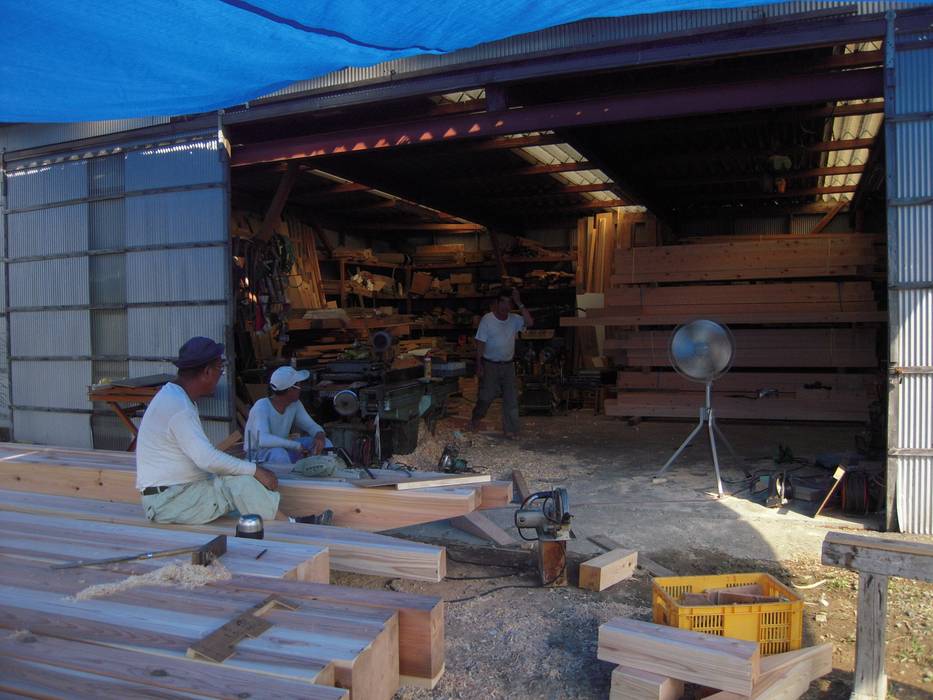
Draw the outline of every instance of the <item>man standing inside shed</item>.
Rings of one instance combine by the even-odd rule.
[[[478,398],[472,414],[469,430],[476,431],[480,420],[485,416],[492,402],[501,395],[503,402],[503,430],[506,438],[517,439],[520,427],[518,409],[518,396],[515,371],[513,360],[516,334],[533,325],[533,318],[521,301],[518,291],[502,288],[492,311],[484,315],[479,325],[475,336],[477,352],[476,357],[476,371],[479,382]],[[513,301],[522,316],[511,314]]]
[[[147,518],[154,521],[193,524],[207,523],[232,511],[260,515],[265,519],[287,519],[279,509],[280,494],[276,492],[278,481],[274,473],[254,463],[239,459],[215,448],[204,433],[196,404],[200,398],[212,396],[225,369],[224,346],[204,337],[193,337],[182,346],[174,363],[178,369],[177,377],[162,388],[149,405],[140,424],[136,450],[137,486]],[[310,515],[298,518],[288,518],[291,522],[320,523],[323,517]]]

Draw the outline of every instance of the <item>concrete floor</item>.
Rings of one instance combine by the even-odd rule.
[[[769,509],[751,499],[748,490],[718,500],[708,442],[699,437],[669,470],[667,483],[653,485],[652,478],[693,426],[684,422],[644,422],[634,427],[619,419],[574,412],[564,417],[524,417],[522,438],[514,443],[495,434],[463,435],[441,425],[435,441],[456,440],[461,444],[461,454],[473,465],[501,478],[520,468],[534,491],[563,486],[569,491],[575,538],[570,545],[571,552],[594,553],[602,551],[587,540],[588,535],[605,534],[632,549],[661,556],[665,550],[676,550],[681,554],[696,549],[716,549],[733,557],[779,561],[804,557],[818,560],[822,540],[829,529],[876,529],[880,523],[878,516],[860,520],[828,516],[812,519],[807,513],[816,506],[792,501],[789,508]],[[771,467],[779,444],[789,446],[795,456],[810,461],[819,453],[854,451],[854,436],[859,427],[812,424],[721,424],[744,465],[740,465],[720,446],[723,481],[739,481],[745,476],[740,466],[753,470]],[[478,542],[474,538],[441,523],[406,529],[407,536]],[[512,523],[513,507],[483,512],[512,534],[517,534]],[[743,484],[724,484],[727,494]]]

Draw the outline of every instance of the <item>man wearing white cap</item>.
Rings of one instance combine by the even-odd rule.
[[[256,450],[257,460],[279,475],[291,472],[293,463],[304,456],[321,454],[325,447],[332,446],[326,438],[323,428],[312,419],[300,401],[301,383],[309,378],[308,370],[297,370],[289,366],[283,366],[274,371],[270,380],[271,397],[258,400],[250,411],[246,426],[247,447],[251,450]],[[296,430],[307,435],[294,440],[289,437]]]

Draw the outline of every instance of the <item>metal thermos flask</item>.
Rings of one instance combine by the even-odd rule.
[[[264,539],[263,518],[257,514],[242,514],[239,518],[236,528],[236,537],[256,539]]]

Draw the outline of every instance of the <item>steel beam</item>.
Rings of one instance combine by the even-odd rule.
[[[759,182],[764,174],[773,177],[782,177],[788,180],[796,180],[815,177],[828,177],[863,173],[866,166],[862,165],[850,165],[848,166],[839,166],[815,168],[777,173],[741,174],[723,177],[710,177],[698,176],[668,181],[663,181],[656,183],[659,188],[695,188],[699,185],[726,184],[745,182]]]
[[[509,134],[546,129],[554,129],[766,108],[875,97],[883,91],[882,69],[866,69],[800,77],[780,77],[740,83],[703,85],[675,90],[598,98],[569,104],[551,104],[508,110],[504,112],[429,118],[402,124],[394,124],[272,141],[243,146],[235,150],[231,162],[233,167],[293,159],[305,159],[323,156]]]

